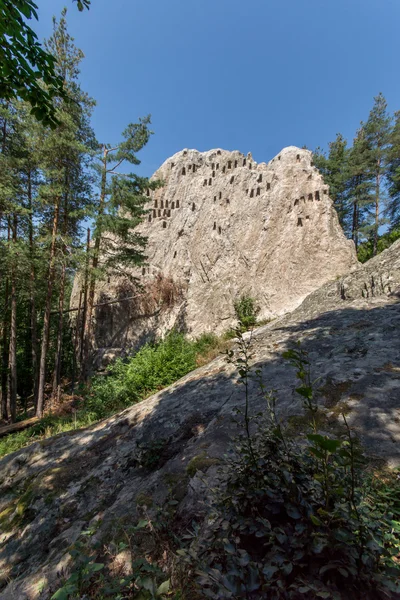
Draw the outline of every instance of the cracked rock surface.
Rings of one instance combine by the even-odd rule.
[[[140,515],[138,497],[150,497],[155,505],[161,505],[174,486],[180,517],[189,521],[202,510],[201,502],[205,494],[203,479],[186,471],[189,464],[195,458],[210,478],[215,470],[214,462],[221,459],[237,429],[233,421],[235,409],[243,406],[243,391],[233,367],[221,356],[150,398],[88,429],[61,435],[34,444],[2,459],[0,463],[0,600],[46,598],[39,590],[49,589],[68,560],[67,548],[86,529],[97,520],[102,520],[96,536],[108,536],[122,521],[135,523]],[[318,380],[318,399],[328,420],[335,420],[342,406],[346,410],[350,425],[355,428],[368,453],[373,457],[386,460],[392,466],[400,464],[400,241],[352,273],[325,285],[307,297],[299,308],[252,332],[253,364],[262,369],[265,386],[276,391],[279,414],[286,419],[302,413],[301,401],[295,392],[295,372],[282,358],[283,351],[300,341],[301,347],[309,353],[313,377]],[[250,390],[251,410],[256,413],[264,410],[264,403],[254,382]]]

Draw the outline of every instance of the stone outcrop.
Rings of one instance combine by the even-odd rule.
[[[99,524],[95,539],[109,541],[118,523],[136,523],[141,514],[139,498],[150,499],[156,507],[172,496],[177,503],[177,513],[182,522],[190,522],[193,516],[201,513],[203,500],[208,488],[205,478],[215,477],[215,461],[220,460],[237,430],[233,421],[237,408],[243,406],[243,388],[233,367],[220,357],[139,404],[86,430],[59,436],[30,446],[2,459],[0,463],[0,600],[39,598],[39,590],[46,589],[45,598],[61,569],[68,566],[67,547],[77,539],[81,531]],[[326,428],[336,427],[338,416],[343,409],[368,452],[377,459],[386,459],[392,466],[400,463],[400,242],[352,273],[325,285],[311,295],[296,309],[253,332],[253,364],[262,370],[265,387],[276,390],[278,413],[293,425],[302,411],[301,402],[295,391],[295,373],[282,358],[283,352],[298,342],[309,354],[313,378],[318,379],[318,400],[326,417]],[[250,409],[255,415],[266,408],[255,382],[250,389]],[[188,466],[194,458],[201,473],[193,473]],[[146,467],[145,453],[152,455],[152,468]]]
[[[153,176],[165,182],[164,187],[149,193],[148,218],[139,230],[148,237],[147,266],[136,273],[145,287],[152,286],[159,277],[173,280],[181,293],[177,295],[176,301],[165,310],[147,312],[134,300],[102,307],[98,309],[95,346],[103,353],[111,353],[139,345],[154,335],[162,334],[172,326],[177,325],[193,337],[209,330],[220,334],[235,323],[233,303],[243,293],[255,298],[260,308],[259,319],[269,319],[293,310],[306,296],[326,282],[342,275],[358,264],[353,243],[345,238],[329,196],[329,191],[317,169],[312,165],[312,152],[294,147],[283,149],[271,162],[257,164],[250,155],[219,150],[201,153],[194,150],[181,151],[166,161]],[[97,299],[101,302],[120,297],[135,295],[119,280],[112,279],[99,284]],[[73,296],[73,304],[78,304],[78,281]]]

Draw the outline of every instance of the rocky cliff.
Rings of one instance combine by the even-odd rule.
[[[275,317],[294,309],[306,296],[326,282],[342,275],[358,265],[353,243],[345,238],[329,196],[329,190],[318,171],[313,165],[311,152],[290,146],[269,162],[257,164],[249,154],[217,150],[201,153],[194,150],[181,151],[165,162],[153,177],[164,181],[164,187],[149,193],[148,216],[140,231],[148,237],[147,266],[136,273],[144,286],[154,291],[154,282],[162,279],[174,282],[176,294],[165,310],[157,310],[147,302],[133,300],[100,307],[96,314],[97,324],[95,345],[106,353],[138,345],[153,335],[162,334],[176,324],[194,337],[205,331],[222,332],[235,322],[233,303],[241,293],[255,298],[260,308],[259,319]],[[135,294],[121,279],[110,279],[99,285],[97,298],[100,303]],[[72,303],[78,304],[79,286],[76,282]]]
[[[234,422],[237,407],[243,407],[243,389],[234,368],[222,357],[193,372],[168,388],[115,416],[87,429],[34,444],[2,459],[0,465],[0,600],[45,598],[61,570],[68,567],[68,548],[87,527],[98,527],[94,540],[106,543],[115,536],[118,526],[129,527],[141,517],[143,500],[158,507],[173,497],[177,518],[188,524],[194,515],[201,515],[203,499],[208,488],[207,479],[215,476],[215,464],[227,450],[229,442],[237,431]],[[282,358],[282,353],[299,341],[309,354],[313,378],[318,379],[318,399],[326,418],[325,428],[337,427],[339,414],[344,411],[369,453],[394,465],[400,463],[400,240],[388,250],[351,273],[316,290],[294,311],[256,330],[253,335],[253,363],[261,370],[266,388],[276,390],[278,412],[294,426],[302,411],[300,398],[295,394],[295,373]],[[250,387],[250,410],[254,415],[265,409],[265,403],[255,385]],[[154,458],[151,469],[143,458],[147,451]],[[195,474],[188,466],[195,458],[198,470]]]

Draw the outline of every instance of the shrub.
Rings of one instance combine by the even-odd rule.
[[[10,453],[39,439],[81,427],[89,426],[100,419],[105,418],[163,388],[174,382],[198,366],[210,360],[222,349],[221,340],[212,334],[205,334],[193,342],[189,340],[183,334],[172,331],[161,341],[155,344],[147,344],[132,357],[126,361],[119,359],[110,367],[107,374],[94,377],[90,389],[84,393],[84,401],[73,414],[46,416],[35,425],[25,430],[0,439],[0,456]]]
[[[242,295],[234,304],[234,308],[236,316],[238,320],[241,325],[245,330],[250,328],[254,326],[257,322],[257,315],[260,309],[256,304],[256,302],[251,296]]]
[[[353,434],[345,420],[344,438],[336,439],[319,433],[316,429],[318,407],[314,401],[309,364],[306,354],[296,348],[285,355],[296,368],[300,384],[297,390],[304,399],[304,407],[310,418],[310,429],[302,444],[286,438],[284,428],[276,417],[274,396],[264,390],[259,371],[252,372],[249,363],[249,344],[239,337],[242,350],[237,361],[230,352],[229,361],[237,363],[240,379],[246,390],[244,417],[244,432],[238,439],[220,472],[221,486],[214,486],[210,511],[206,518],[207,528],[197,529],[189,550],[180,552],[198,576],[195,583],[203,596],[215,599],[236,598],[280,600],[322,598],[338,600],[390,598],[400,590],[400,521],[398,480],[394,486],[372,484],[364,469],[362,457]],[[248,407],[247,382],[250,377],[257,377],[267,403],[266,417],[257,416],[257,430],[250,434]]]
[[[187,340],[183,334],[172,331],[161,342],[154,344],[146,344],[127,362],[118,359],[111,368],[108,377],[101,376],[94,379],[91,394],[88,400],[88,410],[94,409],[100,417],[112,411],[139,401],[147,395],[171,384],[192,370],[196,368],[196,348],[194,343]]]
[[[105,564],[97,562],[96,552],[91,549],[88,542],[93,534],[92,529],[81,533],[81,538],[70,548],[69,553],[72,559],[71,572],[69,576],[52,596],[50,600],[68,600],[88,598],[107,600],[113,600],[127,598],[134,600],[161,600],[169,597],[170,581],[166,579],[161,569],[141,557],[131,561],[131,575],[122,574],[114,576],[105,569]],[[133,528],[136,532],[144,529],[149,526],[148,521],[139,521],[137,526]],[[123,551],[129,548],[128,544],[122,542],[117,545],[117,551]],[[85,536],[89,536],[87,541],[81,541]]]
[[[396,241],[400,238],[400,228],[395,228],[388,232],[384,233],[378,237],[377,246],[377,254],[388,248]],[[372,239],[370,239],[361,243],[358,248],[357,253],[358,258],[360,262],[364,263],[373,257],[373,249],[374,245]]]

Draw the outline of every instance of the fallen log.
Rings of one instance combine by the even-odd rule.
[[[39,421],[38,417],[34,417],[15,423],[1,427],[0,428],[0,438],[12,433],[26,429],[33,425]]]

